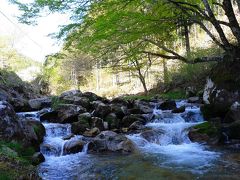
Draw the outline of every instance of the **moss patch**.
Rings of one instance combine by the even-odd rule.
[[[35,151],[33,147],[29,147],[25,148],[21,143],[13,141],[14,142],[10,142],[0,141],[0,152],[1,154],[6,156],[7,157],[12,158],[16,160],[20,161],[24,164],[31,164],[31,158]]]
[[[60,106],[58,105],[65,104],[65,101],[61,99],[57,96],[53,96],[51,99],[52,102],[51,107],[54,111],[55,110]]]
[[[206,134],[211,137],[212,136],[216,135],[218,132],[218,130],[212,123],[208,122],[204,122],[204,123],[194,126],[194,129],[196,129],[198,133],[205,134]]]
[[[160,95],[161,98],[166,99],[185,99],[186,97],[186,95],[184,91],[169,91],[171,92],[164,93]]]
[[[36,167],[32,166],[31,163],[31,158],[34,153],[34,148],[30,147],[28,148],[24,148],[22,144],[18,142],[10,142],[0,141],[0,179],[3,180],[14,179],[18,179],[21,177],[27,179],[28,175],[34,175],[37,180],[39,178],[36,174]]]

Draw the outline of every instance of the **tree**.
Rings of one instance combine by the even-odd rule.
[[[240,43],[240,27],[233,8],[233,1],[229,0],[161,0],[157,1],[147,0],[107,0],[103,1],[91,0],[68,0],[64,1],[52,0],[36,0],[30,4],[23,4],[14,0],[15,3],[19,5],[20,9],[24,12],[20,20],[29,23],[32,18],[38,16],[43,8],[47,6],[49,11],[68,12],[71,10],[71,16],[74,22],[64,27],[58,35],[58,37],[65,37],[68,46],[72,45],[85,51],[97,55],[100,57],[108,53],[117,52],[121,47],[133,43],[137,45],[129,50],[129,55],[132,56],[131,52],[134,54],[148,54],[166,59],[175,59],[187,63],[194,63],[216,61],[221,61],[224,59],[228,59],[232,60],[239,59]],[[177,49],[173,48],[173,42],[180,37],[175,31],[179,29],[185,29],[186,47],[186,51],[189,52],[190,46],[187,39],[188,38],[187,27],[196,24],[211,38],[211,40],[223,50],[223,54],[204,57],[191,58],[188,54],[179,54]],[[228,21],[223,21],[218,18],[216,8],[222,9],[227,17]],[[223,26],[227,26],[232,34],[232,37],[227,36],[226,30],[224,32]],[[210,23],[213,28],[213,32],[210,28],[205,25]]]
[[[17,50],[13,48],[10,38],[6,37],[0,37],[0,68],[6,68],[13,71],[17,72],[25,69],[32,66],[40,67],[41,65],[41,64],[27,57],[26,57],[18,52],[17,51]]]
[[[70,88],[73,87],[80,89],[80,85],[86,84],[92,72],[91,71],[94,64],[92,62],[90,57],[78,51],[79,50],[72,49],[70,52],[65,50],[62,50],[58,53],[53,55],[49,55],[46,59],[43,70],[43,76],[42,78],[43,82],[50,82],[51,88],[49,89],[53,89],[56,93],[61,92]]]
[[[186,24],[197,24],[210,36],[213,41],[225,51],[225,54],[232,56],[238,56],[236,52],[239,48],[240,38],[240,28],[233,10],[232,1],[228,0],[219,1],[199,0],[176,0],[144,1],[136,0],[132,1],[128,0],[108,1],[83,0],[79,1],[73,0],[62,1],[54,0],[47,1],[37,0],[30,4],[21,4],[15,0],[13,1],[19,5],[20,9],[24,11],[23,16],[19,19],[29,24],[28,20],[39,15],[40,10],[44,7],[48,7],[50,11],[55,11],[64,12],[72,10],[72,17],[75,21],[75,23],[70,24],[64,28],[60,35],[69,35],[68,39],[70,43],[75,38],[84,32],[95,36],[90,39],[98,42],[104,38],[100,36],[106,35],[103,37],[109,36],[107,40],[115,36],[114,40],[120,40],[120,38],[125,37],[123,43],[140,39],[155,46],[169,55],[164,55],[163,53],[147,52],[160,57],[171,59],[177,59],[189,63],[215,60],[222,60],[222,57],[205,58],[199,58],[194,60],[189,60],[163,44],[168,36],[172,42],[173,31],[180,26],[186,26]],[[229,22],[225,22],[218,20],[215,14],[214,9],[215,6],[222,8],[227,16]],[[223,30],[222,25],[227,26],[231,29],[235,42],[230,42]],[[212,24],[217,33],[215,36],[204,24],[204,22],[208,22]],[[89,29],[96,30],[93,34]],[[90,38],[85,36],[85,41]],[[132,36],[126,39],[126,35]],[[115,37],[119,35],[119,38]]]
[[[112,61],[112,63],[107,63],[112,65],[110,67],[117,71],[117,72],[121,71],[126,72],[130,72],[133,77],[137,77],[141,83],[145,94],[149,93],[148,92],[147,84],[146,81],[146,77],[148,74],[149,70],[153,64],[156,60],[157,59],[150,56],[152,55],[147,54],[143,56],[141,56],[138,54],[134,54],[128,55],[127,52],[123,46],[122,49],[122,56],[119,55],[114,57],[115,58],[110,58]]]

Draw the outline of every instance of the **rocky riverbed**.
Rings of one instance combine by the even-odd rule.
[[[14,108],[7,101],[1,101],[1,139],[8,141],[13,141],[20,142],[25,148],[33,148],[30,160],[33,165],[39,165],[37,170],[41,178],[46,179],[69,179],[84,178],[86,179],[107,178],[115,179],[132,177],[137,179],[148,176],[153,178],[162,177],[176,178],[178,177],[190,179],[198,177],[202,178],[217,177],[219,176],[235,178],[236,170],[239,166],[238,140],[230,139],[227,132],[223,130],[219,124],[205,121],[200,110],[202,106],[201,99],[195,97],[180,101],[155,99],[149,101],[137,100],[126,100],[122,98],[108,99],[100,97],[93,93],[89,92],[82,93],[76,90],[65,92],[58,97],[48,97],[32,99],[28,100],[28,107],[32,110],[31,112],[15,113]],[[146,172],[145,175],[140,175],[142,171]],[[223,167],[227,172],[221,170]],[[221,148],[227,145],[227,148]]]

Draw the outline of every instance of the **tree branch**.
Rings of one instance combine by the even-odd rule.
[[[142,51],[142,53],[145,53],[150,54],[154,56],[160,57],[166,59],[179,60],[185,63],[190,64],[202,63],[209,62],[218,62],[223,61],[223,56],[205,57],[197,58],[196,58],[192,60],[187,60],[186,58],[182,59],[178,59],[180,58],[176,56],[171,56],[159,53],[146,51]]]
[[[236,38],[238,42],[239,46],[240,44],[240,28],[238,22],[234,13],[234,12],[231,1],[229,0],[224,0],[223,3],[223,8],[227,17],[228,17],[229,23],[230,24],[230,28],[233,34]]]
[[[165,51],[168,53],[172,54],[173,55],[175,56],[169,56],[172,57],[177,57],[177,59],[184,61],[186,61],[186,58],[185,58],[179,54],[174,51],[167,48],[166,46],[162,45],[162,43],[157,41],[154,41],[150,39],[143,39],[146,41],[152,44]]]
[[[205,7],[207,12],[208,12],[208,15],[210,19],[210,21],[213,25],[218,33],[220,38],[222,42],[228,51],[229,50],[231,49],[231,45],[226,37],[224,32],[222,28],[218,22],[214,14],[213,13],[211,8],[208,2],[208,0],[202,0],[203,3]]]

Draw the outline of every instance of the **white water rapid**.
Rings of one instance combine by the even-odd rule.
[[[201,144],[197,143],[192,143],[189,138],[188,134],[190,127],[199,124],[203,122],[203,118],[200,111],[200,108],[191,104],[182,101],[177,103],[177,106],[185,105],[186,107],[185,112],[176,114],[172,113],[168,110],[164,111],[156,109],[154,110],[155,120],[146,124],[146,126],[152,129],[154,133],[150,138],[145,139],[141,134],[135,134],[127,136],[136,144],[138,148],[144,155],[154,159],[155,163],[162,167],[166,167],[186,171],[190,171],[194,173],[204,173],[208,168],[212,166],[213,162],[219,157],[219,154],[215,152],[207,150],[207,147]]]
[[[134,174],[134,171],[145,171],[145,164],[146,162],[150,163],[153,168],[157,168],[162,176],[162,169],[166,169],[172,173],[171,177],[177,172],[184,172],[188,175],[190,174],[201,175],[210,169],[218,158],[219,154],[213,151],[208,150],[207,146],[197,143],[192,143],[189,138],[188,135],[189,128],[203,122],[203,119],[200,112],[200,108],[182,101],[177,103],[177,107],[184,105],[187,107],[184,113],[174,114],[169,111],[162,111],[158,109],[155,109],[153,114],[155,119],[145,125],[153,133],[144,138],[142,134],[135,134],[127,135],[128,138],[134,142],[140,153],[127,156],[115,155],[98,155],[87,154],[87,144],[80,153],[64,155],[63,152],[64,143],[68,141],[65,137],[69,136],[69,138],[83,138],[83,136],[76,136],[70,137],[71,133],[71,124],[65,124],[43,122],[46,129],[46,135],[40,149],[45,158],[45,162],[39,165],[39,175],[45,180],[97,179],[121,179],[129,176],[133,177],[142,177],[138,172]],[[24,117],[30,117],[36,120],[39,120],[39,112],[34,112],[30,113],[18,113],[19,116]],[[129,175],[123,176],[122,171],[127,172],[132,168],[134,168]],[[151,177],[158,176],[158,174],[153,174],[149,171]],[[126,165],[131,164],[130,168]]]

